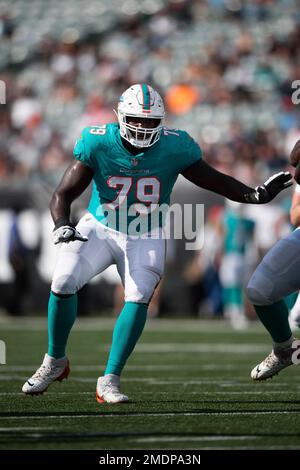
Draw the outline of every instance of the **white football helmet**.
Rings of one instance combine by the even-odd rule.
[[[140,148],[149,147],[156,143],[160,137],[162,129],[162,122],[165,114],[163,101],[159,93],[150,86],[146,84],[134,84],[123,93],[119,100],[117,111],[121,137],[127,141],[132,145]],[[155,120],[155,127],[148,128],[141,126],[137,126],[130,124],[130,117]]]

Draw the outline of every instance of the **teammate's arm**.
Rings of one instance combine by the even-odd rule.
[[[290,157],[290,161],[291,165],[295,167],[298,165],[300,157],[300,140],[298,140],[294,146],[291,152]]]
[[[296,227],[299,227],[300,225],[300,193],[295,191],[293,195],[292,201],[292,205],[290,211],[290,220],[292,224]]]
[[[300,140],[298,140],[294,146],[293,150],[291,151],[290,158],[290,162],[293,167],[295,167],[295,173],[294,177],[297,183],[300,184]]]
[[[70,220],[71,203],[80,196],[90,183],[93,177],[93,172],[91,168],[77,160],[74,160],[69,166],[65,172],[61,181],[54,193],[50,205],[50,210],[55,225],[54,232],[54,243],[67,242],[77,240],[85,241],[88,239],[80,235]]]
[[[260,204],[269,202],[282,190],[292,185],[292,175],[287,172],[281,172],[270,177],[263,185],[252,188],[244,184],[232,177],[218,171],[209,165],[205,161],[200,160],[182,172],[183,176],[198,186],[222,195],[231,200],[243,203],[251,203]]]

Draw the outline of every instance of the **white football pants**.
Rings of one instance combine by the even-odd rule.
[[[140,237],[134,237],[109,229],[95,219],[91,214],[87,213],[81,219],[76,227],[81,234],[88,237],[88,242],[75,241],[60,244],[57,262],[52,281],[51,290],[58,294],[74,294],[92,278],[103,271],[112,264],[116,264],[125,292],[125,301],[149,303],[155,289],[163,274],[165,261],[165,241],[162,229],[156,229],[154,238],[147,234]]]

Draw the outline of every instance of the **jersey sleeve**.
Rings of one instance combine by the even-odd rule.
[[[94,169],[94,159],[95,145],[93,145],[92,136],[90,133],[90,128],[85,128],[82,132],[81,136],[76,140],[73,152],[73,156],[84,164],[88,166],[92,169]]]
[[[184,171],[187,168],[202,159],[202,152],[200,147],[198,144],[188,133],[184,132],[183,135],[184,139],[183,152],[182,151],[181,165],[180,172]]]

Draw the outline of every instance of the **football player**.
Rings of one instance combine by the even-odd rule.
[[[290,294],[300,290],[299,270],[300,266],[300,230],[296,229],[288,236],[277,242],[265,256],[250,279],[247,288],[248,297],[253,304],[259,318],[271,336],[273,343],[272,351],[261,363],[254,367],[251,373],[252,379],[260,381],[270,378],[277,374],[283,369],[298,362],[299,341],[295,341],[289,324],[288,309],[283,299]],[[295,181],[300,184],[300,139],[295,145],[290,156],[291,165],[295,167]]]
[[[290,221],[294,227],[300,228],[300,185],[297,184],[294,191],[292,201],[292,205],[290,211]],[[290,312],[289,316],[289,320],[290,326],[292,331],[296,331],[300,326],[300,292],[297,297],[296,301]]]
[[[162,221],[137,236],[130,234],[129,228],[140,214],[144,214],[145,220],[151,220],[151,208],[169,204],[172,189],[179,174],[198,186],[218,193],[235,201],[258,204],[269,202],[282,190],[292,184],[290,173],[280,173],[273,176],[265,184],[254,189],[214,169],[203,160],[200,147],[185,131],[162,127],[165,114],[163,100],[157,91],[147,84],[135,84],[125,91],[119,99],[117,111],[118,123],[89,127],[84,129],[74,148],[74,159],[66,171],[53,196],[50,207],[55,226],[54,231],[54,243],[60,245],[58,260],[53,276],[48,309],[48,351],[41,366],[25,383],[22,389],[24,393],[33,395],[44,392],[52,382],[66,378],[69,373],[69,363],[65,353],[67,339],[76,317],[77,303],[77,291],[93,277],[115,263],[124,286],[125,303],[114,327],[111,347],[104,375],[98,379],[96,390],[97,401],[111,403],[128,402],[128,397],[120,390],[120,375],[144,328],[149,301],[163,274],[165,254],[165,242],[162,230]],[[87,187],[93,180],[93,191],[87,212],[76,226],[70,220],[71,204]]]

